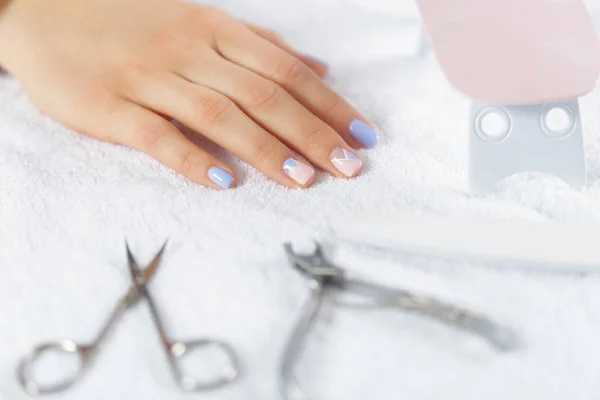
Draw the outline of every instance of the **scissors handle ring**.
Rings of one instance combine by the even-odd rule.
[[[33,396],[41,394],[51,394],[58,393],[67,389],[80,378],[84,371],[85,365],[89,358],[91,347],[87,346],[81,345],[71,340],[60,340],[62,341],[44,343],[36,347],[26,356],[21,361],[18,367],[18,376],[20,384],[27,393]],[[80,363],[78,369],[72,374],[67,376],[61,380],[50,384],[41,384],[30,377],[31,369],[40,357],[44,354],[49,352],[57,352],[78,355]]]
[[[187,354],[197,349],[208,348],[214,348],[226,357],[226,362],[217,375],[211,379],[201,380],[185,374],[180,374],[178,378],[181,389],[192,392],[213,390],[229,384],[236,380],[239,375],[240,370],[238,357],[232,346],[225,342],[212,339],[198,339],[183,342],[179,341],[171,344],[171,353],[174,358],[181,359]]]

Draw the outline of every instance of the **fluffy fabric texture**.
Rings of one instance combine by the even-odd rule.
[[[597,91],[581,99],[587,150],[589,188],[578,192],[553,177],[528,175],[507,179],[494,193],[484,196],[469,195],[466,189],[468,101],[447,84],[434,59],[415,59],[418,27],[414,8],[410,2],[357,0],[230,0],[214,2],[239,16],[282,32],[296,47],[328,61],[333,66],[328,82],[377,124],[383,135],[378,148],[362,152],[367,167],[359,178],[348,181],[321,175],[312,190],[294,191],[279,187],[252,169],[230,157],[242,179],[239,189],[218,192],[194,185],[139,152],[87,138],[40,115],[10,77],[0,79],[0,398],[26,399],[15,378],[14,366],[31,345],[49,339],[71,338],[84,341],[93,337],[115,302],[130,284],[123,241],[126,236],[142,262],[147,262],[166,238],[172,238],[163,265],[151,286],[173,338],[215,336],[231,342],[243,360],[243,377],[229,389],[193,396],[205,399],[277,400],[276,379],[280,351],[308,291],[305,280],[288,266],[281,245],[284,240],[305,241],[327,230],[327,218],[345,213],[376,212],[509,217],[542,220],[591,220],[600,219],[600,135]],[[600,275],[545,274],[422,258],[416,259],[341,244],[331,257],[361,277],[437,296],[488,315],[518,330],[525,343],[520,351],[499,356],[477,338],[412,315],[391,311],[367,312],[328,310],[321,320],[296,371],[312,399],[535,399],[596,399],[600,397]],[[172,382],[145,304],[128,312],[81,383],[57,399],[188,399]],[[202,358],[192,358],[186,366],[202,370]]]

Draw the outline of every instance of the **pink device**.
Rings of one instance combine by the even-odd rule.
[[[433,50],[448,80],[460,91],[472,99],[470,137],[470,183],[474,190],[489,190],[501,179],[520,171],[537,171],[555,174],[574,186],[582,187],[586,180],[583,143],[577,98],[591,91],[595,86],[600,70],[600,44],[587,8],[581,0],[417,0]]]

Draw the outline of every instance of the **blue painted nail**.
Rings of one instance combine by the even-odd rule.
[[[234,177],[229,173],[223,169],[218,167],[213,167],[209,169],[208,174],[209,178],[217,185],[224,189],[228,189],[234,181]]]
[[[311,55],[305,54],[305,57],[317,63],[326,68],[330,67],[329,66],[328,63],[318,58]]]
[[[350,134],[357,140],[365,146],[369,148],[374,147],[378,142],[379,138],[379,134],[368,125],[364,122],[360,120],[353,120],[350,125],[349,130]]]

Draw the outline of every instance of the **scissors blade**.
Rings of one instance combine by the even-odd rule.
[[[168,243],[168,238],[162,246],[158,252],[150,263],[142,272],[143,276],[146,281],[150,281],[154,275],[160,264],[163,255],[165,250]],[[140,299],[140,294],[135,284],[132,284],[126,296],[128,307],[134,304]],[[140,269],[131,251],[127,242],[126,243],[126,247],[128,262],[133,275],[135,271]],[[135,279],[135,276],[132,277]]]

